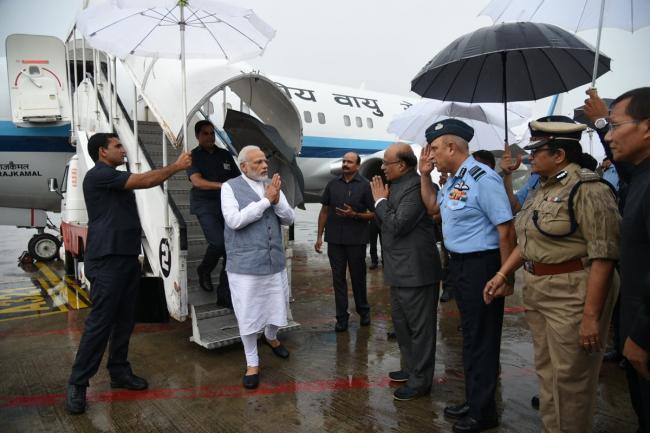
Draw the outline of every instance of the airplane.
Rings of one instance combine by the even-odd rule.
[[[63,167],[76,150],[70,143],[70,108],[68,100],[67,77],[65,59],[49,55],[54,50],[64,51],[63,43],[55,37],[44,37],[40,39],[41,47],[30,46],[22,43],[21,35],[13,35],[7,38],[7,54],[11,61],[7,63],[7,57],[0,58],[0,82],[8,83],[0,86],[0,184],[0,224],[36,229],[37,233],[28,241],[28,252],[33,257],[46,261],[57,257],[60,244],[59,238],[44,229],[56,229],[48,219],[47,212],[58,212],[60,208],[60,197],[48,191],[47,180],[59,176]]]
[[[10,35],[7,39],[7,57],[0,59],[0,79],[7,82],[8,86],[0,86],[0,177],[4,178],[0,185],[0,225],[34,228],[38,231],[29,242],[28,253],[38,260],[46,261],[57,258],[60,240],[45,229],[59,230],[48,222],[47,212],[60,212],[61,206],[60,197],[48,190],[48,178],[60,178],[66,162],[77,152],[72,143],[71,112],[73,105],[69,97],[75,86],[71,78],[74,74],[71,50],[66,64],[65,46],[58,38],[38,36],[38,43],[33,42],[34,35]],[[304,176],[304,202],[318,202],[326,183],[340,172],[340,158],[349,150],[360,154],[364,162],[362,173],[368,177],[379,173],[382,151],[398,137],[385,131],[392,117],[417,102],[415,98],[292,78],[269,75],[270,79],[285,98],[294,106],[302,127],[302,141],[296,161]],[[220,112],[210,115],[217,125],[225,120]],[[81,55],[77,48],[77,75],[81,75]],[[238,68],[253,71],[248,65],[240,63]],[[228,103],[228,107],[242,102],[237,99]],[[22,107],[31,100],[35,107]],[[132,108],[133,104],[125,100],[124,104]]]

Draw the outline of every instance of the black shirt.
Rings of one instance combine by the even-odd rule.
[[[374,201],[368,180],[357,173],[350,182],[346,182],[342,175],[328,183],[321,197],[321,204],[328,206],[328,216],[325,228],[325,241],[329,243],[349,245],[360,245],[369,243],[368,220],[343,217],[336,215],[336,207],[343,208],[344,203],[350,205],[355,212],[374,211]]]
[[[96,259],[108,255],[139,255],[141,248],[141,229],[134,191],[123,189],[131,173],[117,170],[98,160],[94,167],[86,173],[83,183],[83,191],[89,220],[88,227],[87,244],[85,254],[85,259]]]
[[[225,182],[240,175],[239,169],[232,156],[228,151],[215,146],[212,154],[198,145],[192,152],[192,165],[187,171],[188,178],[195,173],[200,173],[202,177],[206,180],[214,182]],[[220,196],[220,189],[216,190],[208,190],[192,187],[190,193],[190,212],[195,215],[209,213],[221,213]]]
[[[621,255],[620,260],[621,282],[622,322],[624,336],[628,333],[635,342],[646,350],[650,350],[650,310],[647,305],[642,304],[643,297],[647,300],[650,296],[650,158],[648,158],[632,170],[628,188],[628,193],[623,215],[621,230]],[[633,317],[625,317],[634,312]]]

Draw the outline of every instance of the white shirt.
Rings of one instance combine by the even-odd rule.
[[[239,204],[235,197],[232,189],[228,183],[223,184],[221,190],[221,206],[225,222],[232,230],[238,230],[256,221],[260,220],[265,210],[271,206],[270,201],[264,196],[265,184],[263,181],[255,181],[242,174],[242,177],[248,184],[260,197],[259,201],[250,203],[243,209],[239,209]],[[294,210],[289,205],[284,194],[280,190],[280,197],[278,203],[273,206],[273,210],[280,220],[281,225],[289,225],[293,224],[295,216]]]

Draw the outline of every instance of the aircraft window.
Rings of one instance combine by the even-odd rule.
[[[363,125],[363,121],[361,117],[358,116],[355,118],[356,124],[357,127],[362,127]]]
[[[374,121],[370,118],[367,118],[366,120],[367,126],[368,128],[372,128],[374,127],[373,122]]]
[[[349,116],[348,115],[344,115],[343,117],[345,126],[351,126],[351,120]]]
[[[310,111],[304,111],[304,119],[306,123],[310,123],[312,122],[312,118],[311,113]]]
[[[325,124],[326,122],[325,116],[324,113],[320,112],[319,111],[317,115],[318,119],[318,122],[321,124]]]

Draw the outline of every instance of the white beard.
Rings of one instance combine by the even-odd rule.
[[[247,177],[253,180],[258,182],[262,182],[266,180],[268,180],[268,175],[257,175],[256,173],[252,173],[250,172],[245,174]]]

